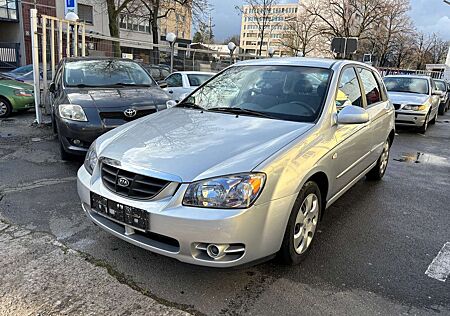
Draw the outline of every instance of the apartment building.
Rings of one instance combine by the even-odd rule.
[[[42,15],[55,16],[64,19],[65,7],[65,1],[61,0],[0,0],[0,70],[4,71],[19,66],[32,63],[31,50],[31,38],[30,9],[34,8],[38,10],[38,16]],[[134,58],[149,62],[149,51],[144,49],[146,43],[152,43],[152,36],[148,16],[143,7],[130,13],[121,14],[119,18],[120,38],[125,40],[121,42],[122,52],[132,54]],[[191,42],[192,13],[185,7],[179,5],[164,18],[158,20],[158,33],[160,37],[160,43],[164,43],[166,34],[173,31],[177,36],[176,46],[187,47]],[[81,20],[86,23],[87,34],[92,33],[110,37],[107,11],[106,0],[77,0],[77,13]],[[92,39],[88,48],[90,55],[111,55],[111,42]]]
[[[266,24],[263,38],[261,40],[263,13],[261,12],[262,8],[255,8],[249,5],[244,5],[242,9],[241,31],[240,38],[240,45],[241,53],[259,55],[260,46],[262,40],[261,55],[264,56],[268,56],[268,51],[269,47],[273,48],[276,56],[282,56],[288,54],[288,49],[280,45],[285,35],[288,28],[287,23],[290,19],[295,19],[300,9],[298,3],[292,3],[290,4],[281,4],[272,6],[266,16],[268,16],[268,21]]]

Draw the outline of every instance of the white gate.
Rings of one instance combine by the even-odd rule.
[[[38,32],[38,14],[36,9],[30,9],[31,23],[32,45],[32,54],[34,85],[35,108],[36,112],[36,120],[38,124],[42,123],[42,117],[40,105],[48,106],[48,83],[55,77],[55,68],[57,64],[62,58],[67,57],[86,56],[85,32],[86,33],[85,23],[78,22],[45,15],[41,15],[41,33]],[[48,78],[47,72],[48,62],[48,45],[50,52],[50,60],[51,78]],[[42,61],[42,85],[40,75],[40,61]],[[81,40],[80,51],[78,46],[80,36]],[[49,34],[50,42],[48,42],[48,36]],[[38,40],[40,35],[41,41]],[[64,44],[64,38],[66,43]]]

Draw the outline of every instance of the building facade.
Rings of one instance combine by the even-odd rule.
[[[35,8],[38,12],[38,16],[45,15],[64,18],[65,12],[65,1],[61,0],[0,0],[0,70],[6,70],[31,63],[31,38],[30,9]],[[149,51],[141,48],[150,45],[153,41],[148,15],[141,6],[141,10],[133,10],[133,14],[129,13],[120,14],[119,18],[120,38],[124,40],[120,42],[122,52],[133,55],[133,58],[149,62]],[[190,10],[183,6],[177,5],[174,10],[170,11],[167,16],[158,20],[158,31],[160,43],[164,43],[166,34],[173,31],[177,36],[176,46],[187,47],[191,42],[191,35],[192,15]],[[107,11],[106,0],[77,0],[77,9],[80,20],[85,22],[87,35],[92,34],[92,38],[97,34],[108,37],[110,36]],[[98,55],[111,56],[112,46],[110,41],[92,41],[92,46],[88,47],[90,55]]]
[[[274,48],[274,56],[283,56],[288,54],[288,49],[281,44],[288,28],[287,22],[296,18],[299,12],[299,3],[293,3],[289,4],[284,4],[274,5],[267,9],[266,13],[262,12],[263,8],[256,8],[249,5],[244,5],[242,9],[242,13],[240,40],[240,47],[241,53],[247,54],[258,55],[261,49],[261,56],[268,56],[269,48]],[[261,36],[263,25],[264,23],[264,36]]]

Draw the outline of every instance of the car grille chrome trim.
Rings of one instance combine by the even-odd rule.
[[[168,186],[172,182],[165,180],[151,177],[138,174],[112,166],[102,161],[101,166],[101,176],[104,186],[111,191],[119,195],[135,199],[152,199]],[[126,184],[129,184],[125,186],[119,184],[119,181]]]
[[[109,119],[119,119],[127,121],[131,121],[157,112],[157,107],[152,107],[154,108],[146,109],[135,109],[136,113],[135,115],[130,117],[125,115],[125,114],[123,110],[117,111],[103,111],[99,112],[100,117],[102,120]]]

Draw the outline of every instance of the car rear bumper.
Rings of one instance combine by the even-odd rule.
[[[101,228],[119,238],[150,251],[174,258],[180,261],[198,265],[216,267],[230,267],[249,263],[273,255],[280,249],[289,215],[295,201],[296,196],[291,196],[258,205],[254,205],[248,209],[242,210],[225,210],[190,207],[183,206],[181,202],[188,184],[182,184],[174,196],[156,201],[136,201],[116,195],[103,186],[101,179],[96,179],[96,170],[92,177],[82,165],[78,172],[78,181],[77,185],[83,208],[89,219]],[[149,228],[147,232],[140,232],[127,225],[108,218],[92,209],[90,199],[91,191],[113,201],[145,210],[148,214],[149,222]],[[220,259],[214,259],[207,254],[206,247],[211,244],[222,245],[231,245],[226,255]]]

